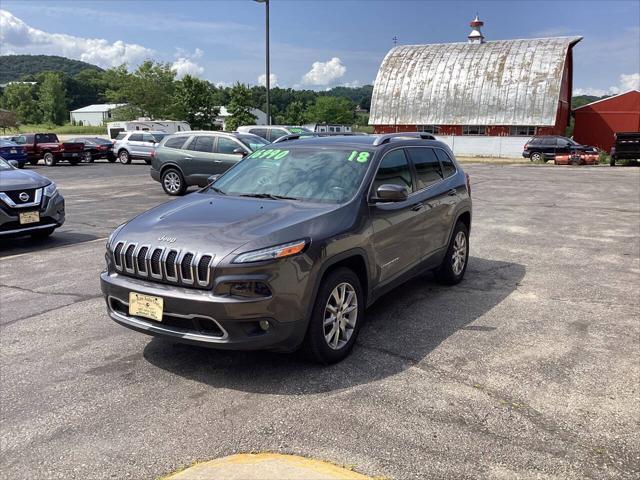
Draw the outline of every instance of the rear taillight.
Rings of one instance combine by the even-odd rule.
[[[528,148],[528,144],[527,142],[524,146],[524,150],[527,150]]]
[[[150,153],[150,157],[153,158],[155,158],[156,154],[156,151],[154,150],[153,149]]]
[[[466,180],[466,184],[468,195],[471,196],[471,192],[470,177],[468,173],[465,173]]]

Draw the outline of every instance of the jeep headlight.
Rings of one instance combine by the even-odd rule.
[[[239,255],[234,259],[232,263],[247,263],[282,258],[288,257],[299,253],[303,251],[307,244],[307,240],[300,240],[288,243],[253,251],[247,252]]]
[[[109,235],[109,236],[106,243],[106,248],[109,249],[111,245],[112,242],[120,231],[126,224],[126,222],[121,224]]]
[[[44,187],[44,195],[51,198],[56,195],[57,191],[57,185],[53,182]]]

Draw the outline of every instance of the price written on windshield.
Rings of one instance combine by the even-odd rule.
[[[366,163],[369,159],[370,153],[365,151],[360,152],[356,151],[352,151],[348,158],[348,161],[356,161],[362,163]]]

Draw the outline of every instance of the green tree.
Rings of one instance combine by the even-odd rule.
[[[25,83],[11,83],[5,87],[2,95],[2,99],[1,103],[2,107],[15,113],[19,122],[24,123],[40,123],[42,120],[42,114],[39,108],[37,100],[37,86]]]
[[[293,125],[302,125],[305,121],[305,108],[304,104],[300,101],[292,101],[286,108],[283,117],[283,123]]]
[[[132,73],[128,73],[125,65],[107,70],[103,75],[103,79],[109,86],[105,93],[107,100],[116,103],[128,103],[130,112],[139,116],[145,116],[153,118],[171,117],[172,102],[175,85],[175,74],[168,63],[158,63],[151,61],[145,61]],[[126,112],[125,108],[120,112]]]
[[[192,129],[201,129],[210,130],[215,128],[214,122],[219,113],[220,109],[216,104],[215,88],[209,82],[193,77],[189,75],[185,75],[183,79],[177,82],[174,95],[174,112],[176,119],[188,121]]]
[[[308,107],[305,116],[308,122],[317,123],[325,123],[352,124],[354,120],[354,104],[349,100],[344,98],[325,96],[319,96],[313,104]]]
[[[64,84],[60,74],[52,72],[47,72],[42,75],[42,79],[38,89],[38,102],[42,115],[42,120],[45,122],[59,125],[64,124],[68,117],[66,92]]]
[[[230,116],[226,121],[226,130],[231,131],[236,130],[238,126],[254,124],[256,120],[256,116],[251,111],[252,106],[251,101],[251,93],[249,88],[245,85],[238,82],[231,88],[230,95],[230,100],[227,106]]]

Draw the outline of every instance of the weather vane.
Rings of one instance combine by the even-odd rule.
[[[398,38],[397,35],[393,35],[395,36],[392,38],[394,45],[394,47],[396,47],[398,42]]]

